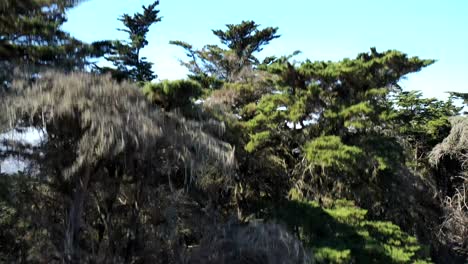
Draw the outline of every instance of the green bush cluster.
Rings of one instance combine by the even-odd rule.
[[[399,226],[387,221],[376,221],[366,218],[367,211],[356,206],[351,200],[337,200],[322,204],[312,201],[295,199],[286,203],[279,209],[275,209],[272,213],[272,217],[283,222],[310,248],[317,263],[430,263],[428,247],[420,244],[416,238],[402,231]]]

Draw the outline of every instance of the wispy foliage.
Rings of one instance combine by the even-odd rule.
[[[187,121],[171,113],[164,113],[157,109],[150,107],[147,101],[135,87],[127,83],[118,84],[108,78],[77,73],[67,76],[49,72],[44,74],[39,81],[30,88],[24,87],[22,82],[16,84],[19,94],[11,99],[7,104],[10,124],[17,124],[20,120],[48,131],[50,137],[55,132],[72,126],[76,129],[68,132],[77,137],[76,151],[78,156],[70,169],[70,173],[75,172],[85,164],[92,164],[104,158],[111,159],[131,149],[139,150],[134,154],[146,158],[159,145],[169,145],[178,143],[182,148],[179,153],[189,161],[189,153],[192,158],[214,154],[224,156],[223,161],[230,161],[229,147],[222,144],[201,130],[202,125],[192,121]],[[203,149],[202,153],[190,151],[187,143],[191,140],[198,143],[189,145]],[[221,150],[228,151],[224,155]]]
[[[468,118],[464,117],[457,117],[451,119],[452,128],[449,135],[443,140],[440,144],[436,145],[430,154],[430,160],[432,164],[437,165],[446,155],[461,162],[464,169],[468,169]]]
[[[234,264],[250,263],[269,264],[278,264],[282,263],[301,264],[312,263],[311,259],[302,246],[301,242],[281,226],[276,224],[253,223],[246,226],[242,226],[233,224],[220,229],[216,229],[202,240],[200,246],[195,249],[187,263],[199,264],[206,263],[213,264],[217,263]]]
[[[195,185],[200,171],[211,165],[216,166],[228,176],[234,167],[233,150],[230,145],[219,140],[216,136],[223,132],[222,125],[212,122],[202,123],[186,120],[177,114],[163,111],[152,106],[135,85],[125,82],[118,83],[109,77],[80,73],[65,75],[54,72],[48,72],[42,74],[31,87],[28,82],[19,81],[14,83],[15,93],[6,99],[6,114],[13,129],[17,124],[36,127],[45,131],[48,139],[38,151],[42,152],[37,161],[41,166],[41,173],[51,185],[63,189],[66,198],[64,203],[66,213],[63,234],[64,247],[56,249],[65,261],[74,261],[92,256],[80,250],[80,240],[84,236],[81,227],[86,220],[83,214],[84,210],[91,210],[88,205],[91,193],[101,196],[102,186],[106,183],[113,186],[102,203],[96,200],[98,212],[102,207],[122,201],[134,200],[128,206],[132,213],[129,221],[138,222],[141,212],[139,205],[144,197],[140,196],[147,188],[143,183],[156,185],[167,184],[170,190],[177,188],[189,189]],[[126,190],[120,190],[126,181],[139,184],[129,186]],[[110,222],[102,220],[104,225],[108,226],[107,232],[113,232]],[[133,244],[134,238],[127,242]],[[18,150],[19,155],[26,154]]]

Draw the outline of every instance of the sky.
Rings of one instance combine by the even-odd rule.
[[[376,47],[378,51],[393,49],[425,59],[436,59],[436,63],[424,69],[420,72],[408,75],[400,84],[404,90],[421,90],[426,97],[447,98],[446,91],[468,92],[468,0],[294,0],[284,1],[250,0],[160,0],[159,8],[162,21],[153,25],[147,37],[149,44],[141,53],[154,63],[153,69],[160,80],[186,78],[187,71],[180,65],[179,60],[187,58],[181,48],[168,44],[172,40],[184,40],[198,49],[207,44],[220,44],[216,36],[212,35],[212,29],[225,29],[225,24],[236,24],[244,20],[252,20],[264,27],[278,27],[281,37],[272,41],[257,57],[289,55],[297,49],[303,52],[295,60],[326,60],[336,61],[346,58],[355,58],[359,53],[369,51],[370,47]],[[88,42],[100,40],[126,39],[126,34],[117,30],[123,26],[117,19],[124,13],[132,14],[141,10],[141,6],[151,4],[152,0],[88,0],[68,12],[68,22],[64,25],[64,29],[80,40]]]

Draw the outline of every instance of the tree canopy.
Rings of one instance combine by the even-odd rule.
[[[12,73],[15,68],[21,68],[29,71],[33,73],[42,68],[54,68],[68,71],[75,70],[82,70],[91,63],[90,58],[102,56],[103,52],[105,52],[104,43],[98,42],[90,44],[80,41],[61,29],[61,27],[67,20],[65,11],[79,4],[82,1],[60,0],[4,0],[0,5],[0,77],[3,84],[8,86],[12,79]]]
[[[190,60],[186,62],[182,62],[182,65],[186,66],[191,73],[190,78],[199,82],[203,85],[212,88],[218,88],[222,82],[234,82],[245,81],[252,78],[252,71],[259,61],[253,54],[262,51],[264,45],[279,37],[276,33],[279,28],[268,27],[262,30],[258,29],[260,25],[257,24],[253,21],[242,21],[239,25],[230,24],[226,25],[227,30],[213,30],[213,34],[219,38],[221,43],[229,49],[225,49],[216,45],[207,45],[199,50],[194,49],[191,44],[181,41],[172,41],[169,43],[182,47],[185,51]]]
[[[380,51],[374,48],[350,58],[334,61],[296,60],[299,50],[289,55],[277,54],[261,59],[259,53],[272,41],[280,37],[277,27],[262,27],[254,21],[244,21],[211,31],[219,40],[219,45],[208,44],[199,49],[183,41],[170,42],[184,49],[188,59],[181,62],[190,72],[186,79],[156,81],[151,62],[141,56],[141,50],[148,45],[147,35],[152,25],[161,21],[158,1],[143,7],[141,12],[120,17],[129,40],[104,40],[89,44],[79,41],[61,29],[67,10],[81,1],[49,0],[6,1],[0,2],[0,67],[4,89],[0,94],[0,166],[17,159],[24,168],[12,173],[0,170],[0,262],[15,263],[372,263],[465,263],[468,255],[468,208],[466,204],[468,180],[468,124],[457,99],[467,100],[466,93],[448,92],[448,99],[425,98],[422,92],[403,90],[398,83],[410,74],[416,73],[436,62],[394,50]],[[95,58],[103,58],[113,63],[113,68],[96,66]],[[32,131],[40,135],[37,142],[23,140]]]
[[[147,61],[145,57],[141,57],[140,52],[148,43],[146,36],[149,31],[149,29],[153,24],[161,21],[159,14],[160,11],[155,8],[159,5],[159,1],[155,1],[154,3],[147,6],[142,6],[142,13],[136,13],[132,16],[125,13],[119,20],[124,24],[125,28],[120,30],[127,33],[130,41],[114,41],[111,46],[111,50],[110,55],[106,57],[107,60],[113,63],[116,69],[106,68],[100,69],[101,71],[106,72],[110,71],[117,80],[127,79],[138,82],[145,82],[150,81],[157,77],[151,70],[153,63]]]

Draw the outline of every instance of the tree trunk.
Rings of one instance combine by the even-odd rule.
[[[135,257],[135,253],[139,246],[139,242],[141,241],[140,236],[140,219],[139,221],[141,211],[140,204],[141,197],[143,193],[143,191],[145,184],[144,178],[142,181],[136,184],[134,200],[132,206],[131,212],[131,216],[129,220],[130,224],[127,233],[127,241],[125,257],[125,263],[130,263],[133,257]]]
[[[72,200],[70,205],[68,217],[66,224],[66,228],[64,238],[64,263],[80,263],[79,241],[79,237],[84,200],[87,193],[88,186],[90,175],[90,170],[89,168],[85,170],[83,175],[77,179],[76,187],[72,196]]]

